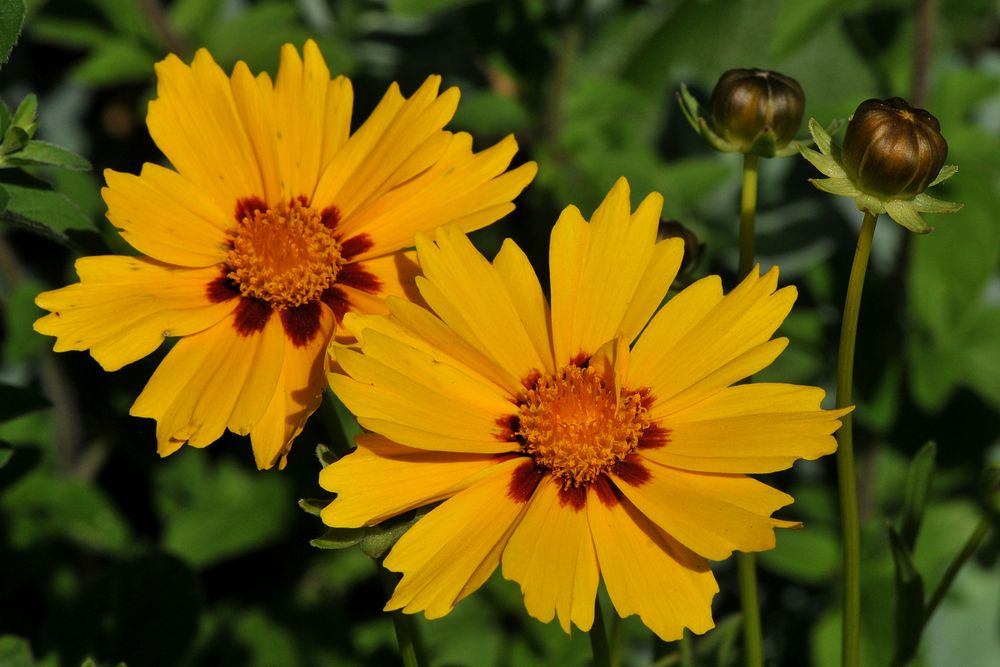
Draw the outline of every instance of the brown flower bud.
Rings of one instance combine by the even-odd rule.
[[[800,85],[795,79],[776,72],[757,69],[731,69],[722,75],[713,90],[710,103],[713,122],[716,132],[742,152],[758,152],[753,147],[764,138],[762,155],[769,158],[775,150],[783,147],[794,138],[801,124],[805,102],[805,95]]]
[[[912,107],[903,99],[895,97],[884,100],[870,99],[861,103],[848,123],[842,149],[842,163],[850,179],[860,190],[883,199],[910,199],[924,191],[937,176],[947,157],[947,143],[941,134],[939,121],[926,110]]]

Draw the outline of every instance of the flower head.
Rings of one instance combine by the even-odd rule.
[[[923,191],[949,178],[957,172],[957,167],[944,165],[948,149],[937,119],[925,110],[912,107],[900,97],[884,100],[870,99],[860,104],[848,123],[842,147],[835,146],[828,132],[810,118],[809,127],[820,153],[802,146],[801,154],[828,178],[810,180],[819,189],[835,194],[853,197],[858,209],[875,214],[887,213],[896,222],[914,232],[925,233],[933,230],[920,216],[920,212],[955,212],[963,205],[934,199]]]
[[[453,88],[439,94],[440,77],[432,76],[408,99],[394,83],[368,118],[351,134],[353,95],[349,79],[331,76],[315,42],[308,41],[301,56],[292,45],[283,46],[277,79],[254,74],[240,61],[229,78],[205,50],[198,51],[190,67],[173,55],[157,64],[158,98],[150,103],[147,121],[152,137],[174,168],[145,164],[139,176],[106,170],[108,219],[142,256],[86,256],[75,264],[81,282],[37,296],[36,303],[52,313],[35,322],[36,331],[57,337],[55,351],[86,350],[107,370],[115,370],[152,352],[167,338],[180,336],[132,407],[131,414],[157,420],[158,453],[166,457],[186,443],[201,448],[218,439],[226,429],[250,437],[258,468],[283,465],[292,442],[320,401],[324,385],[324,350],[347,312],[383,312],[385,295],[415,295],[412,245],[414,234],[453,221],[465,231],[485,226],[513,209],[511,201],[535,175],[532,162],[505,173],[517,147],[511,136],[485,151],[473,154],[470,135],[441,130],[455,112],[460,93]]]
[[[731,385],[771,364],[787,343],[771,337],[795,301],[794,287],[777,288],[777,270],[760,277],[757,270],[726,296],[716,275],[694,283],[656,312],[681,264],[683,240],[656,241],[662,198],[653,193],[631,212],[628,185],[620,179],[588,223],[574,206],[566,209],[553,229],[550,250],[551,308],[524,253],[508,239],[492,263],[483,258],[459,230],[447,227],[417,238],[417,254],[424,276],[416,282],[430,309],[399,299],[388,299],[390,316],[347,315],[345,324],[358,338],[356,345],[331,345],[336,369],[329,376],[331,387],[370,432],[359,437],[357,450],[322,470],[320,484],[338,496],[320,515],[330,527],[370,526],[409,510],[440,502],[402,537],[383,562],[404,576],[385,608],[442,617],[501,565],[504,576],[520,583],[528,613],[545,622],[557,617],[563,628],[590,629],[600,577],[621,616],[636,614],[663,639],[677,639],[685,626],[701,633],[713,626],[710,603],[718,587],[706,561],[726,558],[733,550],[756,551],[774,547],[774,527],[797,525],[770,516],[793,498],[745,475],[786,469],[798,458],[814,459],[836,449],[832,435],[845,411],[821,411],[821,389],[783,384]]]
[[[695,130],[714,148],[719,151],[747,153],[765,157],[786,156],[796,153],[798,144],[792,141],[800,127],[804,109],[805,95],[799,83],[792,77],[769,70],[739,68],[725,71],[713,89],[709,105],[711,122],[702,117],[698,102],[682,83],[679,98],[684,115]]]

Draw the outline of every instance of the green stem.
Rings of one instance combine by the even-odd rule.
[[[837,434],[838,443],[837,463],[843,546],[843,610],[842,667],[857,667],[859,659],[860,625],[860,538],[857,489],[852,436],[852,413],[842,417],[842,425]],[[862,291],[876,223],[877,216],[866,211],[859,236],[850,276],[844,308],[838,357],[836,407],[843,408],[851,405],[855,344]]]
[[[681,638],[678,642],[678,653],[681,667],[694,667],[694,654],[691,637],[685,629]]]
[[[753,554],[737,552],[736,559],[743,620],[743,631],[745,650],[745,666],[750,667],[763,667],[763,649],[762,630],[757,589],[755,558]],[[750,272],[755,264],[754,243],[758,172],[758,156],[744,153],[740,215],[738,279],[743,280]]]
[[[754,234],[757,193],[758,171],[758,156],[751,154],[744,154],[742,177],[742,186],[740,212],[740,217],[738,278],[741,280],[749,274],[754,265]]]
[[[595,606],[593,626],[589,632],[593,656],[593,661],[594,667],[611,667],[610,653],[606,629],[599,597],[595,597]]]
[[[610,629],[610,661],[611,667],[620,667],[624,636],[622,619],[616,614],[611,616]]]
[[[745,658],[744,662],[747,667],[763,667],[763,652],[762,629],[758,597],[754,554],[748,553],[736,552],[736,559],[742,611],[743,615],[743,630],[745,649]]]
[[[398,646],[402,662],[405,667],[422,667],[429,664],[427,660],[418,629],[415,624],[413,617],[398,610],[390,612],[393,623]],[[384,569],[380,561],[373,561],[378,569],[380,578],[387,592],[391,594],[395,584],[393,576],[390,572]]]
[[[979,547],[988,533],[991,524],[989,517],[983,517],[965,544],[961,551],[950,564],[925,607],[924,618],[924,625],[926,625],[947,593],[960,570]]]

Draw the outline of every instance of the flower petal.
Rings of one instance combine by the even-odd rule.
[[[774,527],[794,527],[800,524],[769,518],[774,511],[792,502],[792,497],[746,476],[688,472],[660,465],[646,458],[645,466],[650,476],[642,483],[635,485],[611,472],[611,476],[620,491],[651,521],[686,547],[707,559],[724,560],[735,550],[749,552],[771,549],[775,546]]]
[[[496,568],[502,551],[527,505],[513,501],[507,494],[515,469],[526,464],[522,457],[495,464],[487,476],[451,498],[422,518],[398,541],[384,561],[386,569],[403,573],[403,577],[385,607],[386,611],[401,609],[406,613],[424,612],[429,619],[442,617],[451,611],[456,603],[479,588]]]
[[[429,452],[400,445],[380,435],[363,434],[357,437],[358,449],[320,471],[320,484],[324,489],[336,493],[337,497],[320,514],[325,524],[335,527],[356,527],[375,524],[407,511],[445,499],[466,488],[478,478],[479,474],[495,465],[498,461],[494,455]]]
[[[232,211],[222,211],[218,205],[176,172],[147,162],[139,176],[105,170],[106,187],[101,191],[108,208],[107,217],[127,242],[141,252],[156,260],[186,267],[209,267],[224,261],[228,248],[227,229],[233,225]]]
[[[149,103],[147,124],[154,141],[178,172],[191,182],[199,184],[225,208],[234,207],[239,199],[263,192],[263,185],[255,153],[236,107],[229,79],[205,49],[199,49],[190,67],[175,56],[171,55],[156,65],[158,98]]]
[[[151,353],[169,336],[184,336],[210,328],[231,313],[238,303],[237,299],[213,304],[208,297],[208,287],[219,275],[219,268],[195,269],[176,268],[145,259],[119,256],[96,256],[78,259],[75,266],[82,282],[56,290],[41,293],[36,298],[36,305],[52,312],[36,321],[33,328],[40,333],[57,337],[54,351],[88,350],[106,371],[116,370]]]
[[[503,576],[520,584],[528,614],[547,624],[557,615],[562,629],[569,634],[571,622],[585,632],[590,630],[594,619],[594,606],[599,580],[599,570],[586,513],[561,502],[558,484],[545,475],[532,496],[527,510],[511,536],[502,558]]]
[[[275,463],[284,468],[292,442],[301,432],[309,416],[319,407],[326,384],[325,373],[325,350],[333,334],[335,323],[332,313],[326,307],[320,307],[318,327],[312,338],[304,345],[294,345],[286,338],[283,362],[272,400],[265,411],[250,432],[251,444],[258,469],[270,469]]]
[[[285,346],[285,341],[279,317],[271,316],[261,332],[248,336],[238,334],[231,321],[224,321],[207,330],[181,339],[163,360],[130,410],[130,415],[157,419],[158,452],[162,456],[170,455],[186,443],[199,447],[207,446],[219,438],[227,427],[244,435],[261,416],[274,394]]]
[[[682,411],[673,414],[660,425],[669,431],[669,446],[643,450],[643,457],[665,465],[692,471],[737,473],[767,473],[788,468],[798,459],[812,460],[835,451],[837,443],[831,434],[841,425],[837,419],[851,410],[824,411],[819,408],[824,392],[818,388],[784,384],[759,383],[728,387]]]
[[[524,326],[541,359],[545,362],[547,372],[556,371],[553,358],[551,324],[549,306],[536,274],[524,252],[510,239],[505,239],[493,262],[493,266],[507,291]]]
[[[661,531],[629,502],[623,498],[606,504],[592,488],[587,499],[586,508],[601,571],[610,597],[619,615],[625,617],[635,614],[664,641],[680,640],[685,627],[700,635],[714,627],[711,611],[711,600],[719,589],[707,562]]]

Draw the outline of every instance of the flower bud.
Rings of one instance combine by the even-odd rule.
[[[795,79],[776,72],[756,69],[731,69],[722,75],[713,90],[710,103],[713,123],[717,133],[744,153],[753,152],[768,157],[773,156],[775,150],[784,147],[794,138],[801,124],[805,102],[805,95],[800,85]]]
[[[883,199],[911,199],[925,190],[934,181],[945,162],[947,155],[947,144],[940,132],[939,121],[926,110],[912,107],[903,99],[896,97],[885,100],[870,99],[861,103],[848,123],[842,149],[842,163],[849,178],[860,190]]]

